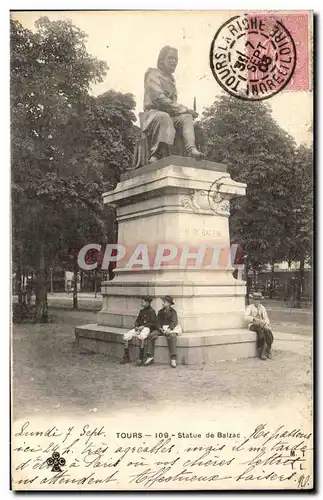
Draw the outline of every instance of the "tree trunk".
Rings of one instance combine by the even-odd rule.
[[[304,275],[305,265],[305,261],[304,256],[300,261],[300,265],[298,275],[297,285],[295,307],[300,309],[301,305],[301,299],[302,293],[304,286]]]
[[[257,268],[253,268],[253,289],[256,291],[258,291],[258,273],[256,269]]]
[[[78,301],[77,284],[77,273],[78,269],[77,268],[77,264],[75,264],[74,267],[73,286],[73,309],[78,309]]]
[[[291,289],[292,287],[291,282],[291,278],[288,276],[287,283],[285,283],[284,292],[284,301],[286,302],[290,300],[291,298]],[[291,260],[288,260],[288,270],[289,272],[290,273],[291,264]],[[289,276],[291,275],[289,274]]]
[[[21,268],[22,267],[18,266],[16,277],[16,283],[18,298],[18,303],[21,308],[22,305],[22,301],[23,303],[22,296],[22,285],[21,272]]]
[[[54,290],[53,289],[53,268],[51,268],[50,271],[50,293],[52,294]]]
[[[274,286],[275,268],[275,263],[273,260],[271,263],[271,274],[270,283],[269,298],[271,299],[273,298]]]
[[[248,258],[246,256],[245,258],[245,269],[246,287],[246,304],[249,305],[249,301],[250,289],[249,282],[248,278],[249,266]]]
[[[25,272],[23,272],[22,277],[22,290],[21,292],[22,296],[22,300],[23,308],[26,304],[26,276]]]
[[[15,313],[14,314],[14,318],[15,322],[20,323],[23,319],[24,314],[23,305],[22,283],[22,277],[21,268],[20,264],[17,268],[15,284],[15,292],[17,293],[18,297],[18,307]]]
[[[44,243],[40,241],[39,248],[39,255],[36,270],[35,288],[36,294],[35,320],[35,322],[42,323],[48,323],[48,313],[47,290],[47,281],[45,260],[44,251]]]

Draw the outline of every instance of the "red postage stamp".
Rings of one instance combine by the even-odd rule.
[[[311,17],[309,13],[305,12],[291,12],[289,13],[264,13],[248,14],[248,18],[256,17],[260,19],[264,19],[271,29],[272,33],[276,33],[277,44],[282,56],[285,56],[285,64],[288,65],[293,56],[290,46],[289,36],[295,46],[296,52],[296,62],[294,71],[289,81],[286,86],[286,90],[305,91],[310,90],[311,86],[310,75],[310,69],[309,64],[311,60],[309,56],[310,45],[309,40],[309,24]]]

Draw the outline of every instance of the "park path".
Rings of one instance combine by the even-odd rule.
[[[312,373],[311,364],[311,336],[276,332],[274,360],[263,362],[255,358],[216,363],[211,365],[179,366],[175,371],[164,365],[156,365],[146,368],[138,368],[132,365],[121,366],[102,355],[85,353],[74,346],[74,326],[80,324],[95,322],[96,313],[91,311],[52,310],[54,322],[46,325],[15,325],[13,329],[13,377],[14,419],[26,415],[43,415],[57,413],[83,414],[94,410],[101,413],[153,411],[161,405],[165,408],[193,406],[208,411],[217,408],[243,409],[260,406],[264,409],[291,407],[307,413],[311,400]]]

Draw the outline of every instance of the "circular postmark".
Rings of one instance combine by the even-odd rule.
[[[257,101],[270,98],[285,88],[292,77],[296,66],[296,46],[290,33],[281,21],[277,19],[278,15],[252,14],[232,17],[222,25],[216,33],[211,44],[210,53],[210,66],[214,77],[221,87],[230,94],[240,99]]]

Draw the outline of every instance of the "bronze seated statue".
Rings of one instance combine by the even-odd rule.
[[[177,50],[167,46],[160,51],[156,68],[149,68],[145,75],[144,112],[139,114],[141,133],[136,145],[133,168],[137,168],[172,154],[183,156],[190,156],[196,159],[201,159],[205,156],[196,148],[195,137],[194,120],[198,115],[195,111],[177,103],[177,94],[175,80],[172,74],[175,70],[178,62]]]

